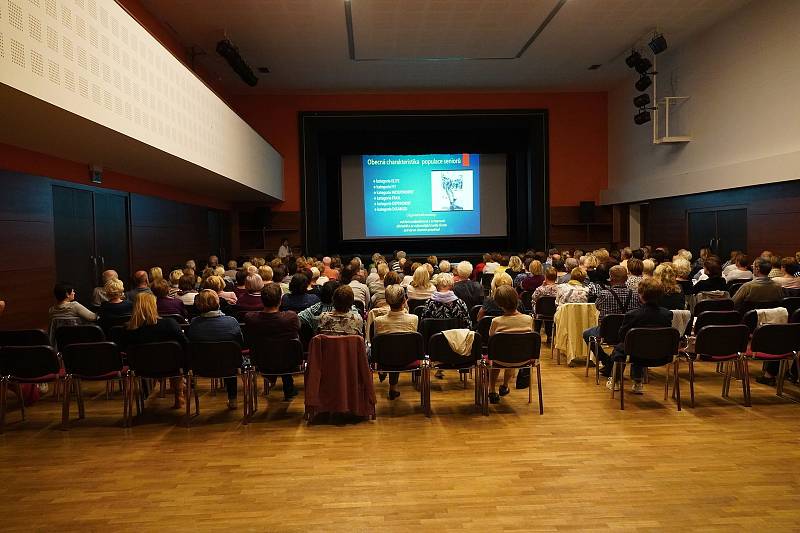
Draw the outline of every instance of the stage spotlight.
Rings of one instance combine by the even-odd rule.
[[[640,58],[638,62],[636,63],[635,68],[636,71],[641,74],[645,74],[649,71],[652,66],[652,64],[650,60],[646,58]]]
[[[648,45],[654,54],[659,54],[667,49],[667,42],[663,34],[657,34],[649,43]]]
[[[651,102],[649,94],[645,93],[637,96],[633,100],[634,107],[641,108],[648,106]]]
[[[642,75],[639,79],[635,84],[635,88],[640,92],[644,92],[652,83],[651,79],[646,75]]]
[[[638,51],[633,50],[631,53],[625,60],[626,63],[629,68],[634,68],[640,59],[641,61],[641,56]]]
[[[650,111],[642,110],[634,116],[634,121],[636,125],[642,125],[650,122],[651,118]]]

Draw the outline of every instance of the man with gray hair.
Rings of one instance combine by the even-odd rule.
[[[477,305],[482,305],[484,298],[484,293],[482,285],[478,282],[470,279],[473,269],[472,264],[468,261],[461,261],[456,267],[456,281],[453,287],[453,291],[467,306],[470,310]]]
[[[325,256],[322,260],[323,266],[323,270],[321,271],[321,275],[331,280],[338,280],[339,276],[339,272],[335,269],[331,267],[332,260],[330,256]]]
[[[105,293],[104,287],[107,282],[113,279],[118,279],[118,273],[114,270],[107,270],[102,273],[102,281],[101,286],[93,288],[91,303],[94,306],[100,306],[104,302],[109,300]]]
[[[406,252],[399,250],[395,252],[395,259],[389,265],[391,269],[399,274],[402,274],[402,267],[401,260],[406,259]]]
[[[417,331],[418,323],[418,316],[414,314],[409,314],[405,308],[406,296],[405,290],[400,284],[393,284],[385,288],[385,299],[390,307],[390,311],[386,315],[376,317],[374,323],[376,336],[391,333],[412,333]],[[388,398],[392,400],[396,399],[400,394],[397,388],[399,373],[389,373],[389,391]]]
[[[566,273],[558,278],[557,283],[560,284],[569,282],[571,278],[570,272],[575,268],[578,267],[578,260],[573,257],[569,257],[564,261],[565,269]]]

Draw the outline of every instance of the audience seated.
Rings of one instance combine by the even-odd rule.
[[[446,273],[440,273],[437,277],[436,291],[432,294],[430,299],[426,303],[422,312],[421,318],[448,319],[457,318],[461,320],[463,325],[462,327],[471,328],[472,324],[469,314],[469,310],[464,302],[452,291],[454,283],[452,274]]]
[[[340,274],[340,279],[343,285],[348,285],[353,293],[354,299],[363,302],[365,310],[368,306],[370,301],[370,291],[366,284],[363,283],[360,271],[360,266],[351,263],[343,268]]]
[[[637,290],[638,284],[642,279],[644,266],[642,260],[632,256],[627,263],[628,279],[626,283],[629,289],[635,292]]]
[[[418,317],[414,314],[407,313],[406,304],[407,299],[404,288],[398,284],[395,284],[385,287],[386,300],[389,306],[390,310],[387,314],[381,316],[377,316],[374,321],[374,329],[375,335],[394,333],[416,332],[418,327]],[[389,399],[392,400],[400,396],[400,392],[397,389],[399,374],[395,373],[389,373]]]
[[[475,305],[482,305],[484,298],[484,292],[481,284],[471,279],[473,269],[472,264],[468,261],[461,261],[456,267],[456,278],[454,278],[453,292],[464,302],[468,309],[472,309]]]
[[[507,273],[515,280],[518,276],[525,273],[525,270],[522,261],[519,256],[514,255],[510,257],[508,261],[508,265],[505,271]]]
[[[584,284],[586,277],[585,272],[579,267],[574,267],[569,275],[570,279],[566,282],[558,285],[556,296],[556,303],[559,305],[567,303],[588,303],[589,287]]]
[[[169,297],[180,297],[180,280],[183,275],[183,271],[179,269],[174,269],[176,270],[171,271],[169,277]]]
[[[782,276],[773,278],[771,279],[785,289],[800,289],[800,279],[797,275],[800,271],[800,267],[795,257],[784,257],[781,262],[781,266]]]
[[[352,307],[355,300],[352,287],[348,285],[340,285],[333,294],[333,302],[334,310],[321,313],[319,320],[319,333],[327,335],[364,335],[364,321],[361,315]]]
[[[298,315],[301,322],[307,325],[314,332],[318,331],[319,323],[319,319],[322,313],[334,310],[333,299],[334,291],[342,284],[337,280],[330,280],[322,286],[319,297],[320,301],[301,311]]]
[[[265,285],[261,277],[257,274],[251,274],[246,277],[245,284],[246,292],[239,297],[236,306],[239,310],[246,311],[260,311],[263,307],[263,288],[275,284],[278,290],[282,292],[280,285],[272,282]],[[276,308],[280,303],[279,301]]]
[[[375,292],[382,291],[384,287],[383,280],[388,272],[390,271],[388,264],[384,261],[379,261],[376,265],[376,271],[370,274],[366,279],[366,284],[372,296]]]
[[[727,291],[727,285],[725,280],[721,275],[721,266],[719,260],[715,256],[706,255],[703,264],[701,278],[703,274],[707,277],[703,279],[699,279],[689,290],[689,294],[698,294],[702,292],[719,291]]]
[[[131,301],[123,299],[125,295],[123,282],[118,279],[109,279],[104,286],[104,293],[107,298],[100,306],[100,321],[102,326],[107,329],[105,324],[111,319],[119,317],[132,315],[133,304]]]
[[[127,294],[127,299],[134,301],[137,294],[144,292],[147,293],[152,293],[149,284],[149,280],[147,272],[141,270],[136,272],[135,273],[133,278],[134,286]]]
[[[513,280],[509,275],[504,272],[503,273],[495,274],[491,283],[489,295],[484,300],[481,308],[477,316],[478,323],[484,316],[499,316],[503,314],[503,310],[497,303],[494,298],[494,296],[498,288],[502,286],[511,286],[513,289]],[[518,309],[520,312],[524,312],[521,301],[519,301]]]
[[[544,282],[543,267],[541,262],[537,260],[532,260],[528,266],[528,271],[518,274],[514,280],[514,286],[520,291],[535,291]]]
[[[663,292],[662,296],[658,303],[659,306],[670,310],[682,310],[686,309],[686,298],[681,287],[677,282],[674,269],[670,263],[661,263],[656,268],[653,276],[661,285]]]
[[[105,270],[102,274],[102,286],[94,288],[92,295],[91,302],[91,306],[101,306],[101,304],[109,299],[105,291],[105,287],[108,281],[115,279],[118,279],[118,273],[114,270]]]
[[[494,296],[495,301],[502,310],[502,314],[493,318],[490,327],[489,333],[490,337],[498,333],[524,333],[533,331],[533,319],[530,315],[519,312],[518,308],[520,303],[516,292],[511,285],[502,285],[496,289]],[[495,392],[496,384],[500,369],[493,368],[490,377],[490,386],[489,399],[491,403],[499,403],[500,397],[509,394],[510,390],[508,385],[514,374],[513,368],[504,370],[503,383],[498,392]]]
[[[179,298],[185,306],[190,305],[194,305],[194,301],[197,294],[196,285],[196,278],[193,273],[185,274],[179,279]]]
[[[430,281],[430,274],[427,268],[423,264],[414,271],[413,279],[408,286],[408,298],[414,300],[422,300],[429,299],[436,290]]]
[[[395,271],[389,271],[384,277],[382,281],[382,286],[374,291],[371,298],[371,306],[373,309],[378,308],[387,307],[388,305],[385,298],[385,289],[391,285],[400,284],[400,277]]]
[[[157,308],[159,315],[178,315],[184,318],[188,316],[186,309],[181,299],[169,297],[169,283],[162,278],[156,278],[152,284],[152,293],[156,296]]]
[[[87,322],[93,322],[97,320],[97,315],[75,300],[76,296],[75,290],[71,285],[63,284],[56,284],[53,293],[57,303],[49,308],[49,320],[51,323],[56,319],[76,319]]]
[[[768,276],[772,269],[772,263],[769,259],[757,259],[755,264],[756,274],[756,278],[742,285],[733,297],[734,304],[739,311],[758,304],[773,302],[778,303],[783,299],[783,291],[781,286]]]
[[[604,287],[598,286],[593,287],[591,296],[599,313],[599,324],[608,314],[624,314],[639,308],[641,302],[636,292],[630,289],[627,285],[628,274],[626,269],[621,265],[615,265],[610,270],[610,284]],[[588,346],[590,336],[599,337],[600,325],[583,331],[583,338]],[[597,360],[602,362],[607,356],[598,345],[597,348],[601,353],[596,353]]]
[[[280,306],[281,311],[293,311],[298,313],[320,301],[318,296],[307,291],[308,287],[309,281],[305,274],[301,273],[297,273],[292,276],[289,286],[290,292],[283,295]]]
[[[752,264],[748,256],[740,253],[734,260],[734,262],[723,270],[723,276],[726,282],[729,283],[735,280],[742,280],[749,281],[753,279]]]

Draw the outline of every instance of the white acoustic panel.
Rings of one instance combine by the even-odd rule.
[[[0,82],[70,112],[276,199],[283,199],[282,157],[190,71],[112,0],[0,0]],[[103,153],[98,153],[95,161],[103,163]]]

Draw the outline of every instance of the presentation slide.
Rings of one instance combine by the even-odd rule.
[[[482,236],[503,236],[507,235],[506,158],[504,154],[459,153],[453,154],[375,155],[343,156],[341,162],[341,187],[342,238],[346,240],[392,238]]]
[[[479,154],[429,154],[425,155],[362,155],[364,183],[365,234],[367,238],[394,236],[433,236],[480,235],[479,166]]]

